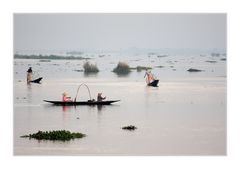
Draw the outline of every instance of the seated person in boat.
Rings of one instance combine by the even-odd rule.
[[[65,92],[61,95],[63,95],[62,101],[65,102],[72,102],[71,97],[68,96],[66,92]]]
[[[146,71],[145,76],[143,77],[147,76],[146,80],[147,84],[148,84],[154,81],[156,79],[152,76],[154,75],[150,72],[152,71]]]
[[[98,101],[102,101],[106,99],[106,97],[102,97],[102,93],[98,93],[97,100]]]
[[[30,83],[32,80],[32,67],[29,67],[28,71],[27,69],[27,83]]]

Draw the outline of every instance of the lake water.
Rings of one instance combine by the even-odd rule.
[[[226,61],[222,61],[223,56],[214,58],[210,55],[176,56],[178,55],[163,57],[140,55],[123,56],[119,54],[106,54],[103,58],[96,55],[90,55],[90,62],[98,65],[100,72],[95,75],[87,76],[81,71],[84,60],[51,60],[51,62],[41,62],[31,59],[14,59],[14,155],[20,155],[226,155],[226,129],[227,114],[226,110],[227,98]],[[120,99],[121,101],[109,106],[82,106],[70,107],[56,106],[43,102],[44,99],[51,100],[61,100],[61,94],[65,91],[74,98],[78,87],[82,82],[89,86],[92,98],[96,98],[99,91],[110,100]],[[21,135],[33,133],[39,130],[60,130],[62,129],[85,133],[87,137],[64,142],[54,141],[39,141],[32,139],[20,138]],[[152,71],[160,80],[158,88],[147,87],[144,78],[145,71],[139,72],[134,70],[127,76],[118,76],[112,71],[119,61],[126,61],[132,68],[139,65],[153,67]],[[26,71],[30,65],[35,72],[34,77],[43,76],[42,84],[26,84]],[[77,100],[89,100],[86,88],[81,87]],[[127,125],[135,125],[138,129],[134,131],[125,131],[120,128]],[[193,73],[188,72],[188,68],[197,68],[205,71]],[[209,64],[208,60],[217,62]],[[159,69],[155,66],[164,66]]]

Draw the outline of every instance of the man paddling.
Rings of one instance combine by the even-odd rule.
[[[146,81],[147,81],[147,85],[148,84],[155,80],[155,78],[154,78],[152,73],[150,72],[152,71],[146,71],[144,78],[145,77],[147,76]]]

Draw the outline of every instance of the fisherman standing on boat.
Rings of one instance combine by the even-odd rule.
[[[146,81],[147,81],[147,85],[148,84],[155,80],[155,78],[154,78],[152,73],[150,72],[152,71],[146,71],[144,78],[145,77],[147,76]]]
[[[72,102],[71,97],[67,96],[67,93],[65,92],[61,95],[63,95],[62,101],[65,102]]]
[[[102,93],[98,93],[97,100],[98,101],[100,102],[106,99],[106,97],[102,97]]]
[[[32,67],[28,67],[30,68],[27,70],[27,83],[30,83],[32,80],[32,75],[33,71],[32,73]]]

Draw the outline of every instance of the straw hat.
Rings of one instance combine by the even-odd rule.
[[[68,94],[65,92],[61,95],[66,96]]]

